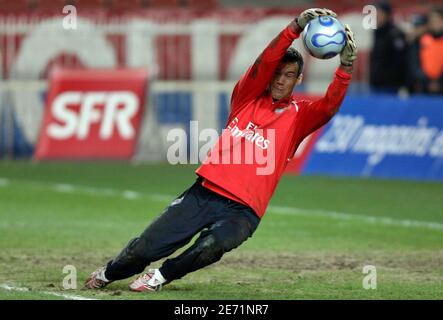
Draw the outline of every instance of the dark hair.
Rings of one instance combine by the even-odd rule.
[[[295,49],[291,47],[286,51],[286,52],[282,59],[281,58],[281,63],[297,63],[298,65],[298,69],[297,78],[302,72],[304,63],[302,55]]]
[[[390,1],[383,0],[375,4],[375,7],[382,10],[389,16],[391,16],[393,12],[392,6],[390,2]]]
[[[430,14],[434,13],[439,15],[439,16],[443,18],[443,7],[438,5],[433,5],[429,13]]]
[[[426,15],[422,14],[415,14],[417,15],[413,15],[410,20],[411,20],[411,24],[415,27],[424,26],[428,23],[428,19]]]

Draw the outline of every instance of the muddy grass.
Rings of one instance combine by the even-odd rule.
[[[443,276],[443,250],[439,251],[421,251],[400,253],[392,253],[372,251],[357,253],[339,253],[327,252],[277,253],[229,252],[220,261],[209,268],[227,268],[239,270],[255,268],[295,272],[311,271],[360,270],[366,265],[373,265],[380,268],[428,274],[430,273]],[[17,272],[36,272],[55,269],[60,270],[67,264],[73,265],[81,272],[89,272],[111,259],[111,255],[84,253],[75,254],[47,253],[43,255],[8,253],[1,253],[0,258],[0,279],[10,276]],[[161,265],[162,260],[152,264],[153,268]]]
[[[320,271],[321,270],[329,271],[334,270],[347,270],[360,269],[366,265],[372,265],[385,268],[402,269],[410,271],[424,271],[443,272],[443,250],[441,251],[425,251],[401,253],[394,254],[390,253],[373,251],[362,253],[348,254],[350,253],[318,253],[314,252],[294,254],[296,253],[270,253],[266,254],[260,253],[247,253],[227,254],[218,264],[234,268],[249,268],[250,266],[299,272],[306,270]]]

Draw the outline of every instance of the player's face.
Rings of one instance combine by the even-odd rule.
[[[380,9],[381,10],[377,10],[376,18],[377,20],[377,27],[382,27],[389,21],[389,17],[387,13],[384,10]]]
[[[297,82],[298,67],[298,63],[284,63],[279,65],[274,74],[270,87],[273,99],[277,99],[276,100],[289,97],[292,93],[293,89]]]
[[[437,13],[431,12],[428,17],[428,23],[430,31],[435,33],[439,33],[443,31],[443,16]]]

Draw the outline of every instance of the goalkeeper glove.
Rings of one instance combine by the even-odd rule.
[[[347,42],[340,54],[340,60],[342,65],[347,66],[351,66],[353,65],[353,61],[357,58],[357,48],[355,42],[354,35],[348,24],[345,25],[345,29],[347,40]]]
[[[309,22],[309,21],[320,16],[331,16],[336,18],[337,14],[331,10],[324,8],[312,8],[304,11],[295,19],[297,23],[301,29],[304,29]]]

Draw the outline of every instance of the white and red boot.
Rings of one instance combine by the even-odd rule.
[[[111,280],[106,279],[105,275],[106,267],[101,267],[91,273],[91,275],[86,279],[85,283],[85,287],[89,289],[99,289],[104,288],[104,287],[112,282]]]
[[[167,281],[163,277],[158,269],[149,269],[148,273],[141,275],[131,283],[129,284],[129,288],[131,291],[142,292],[156,292],[161,290],[163,284]]]

